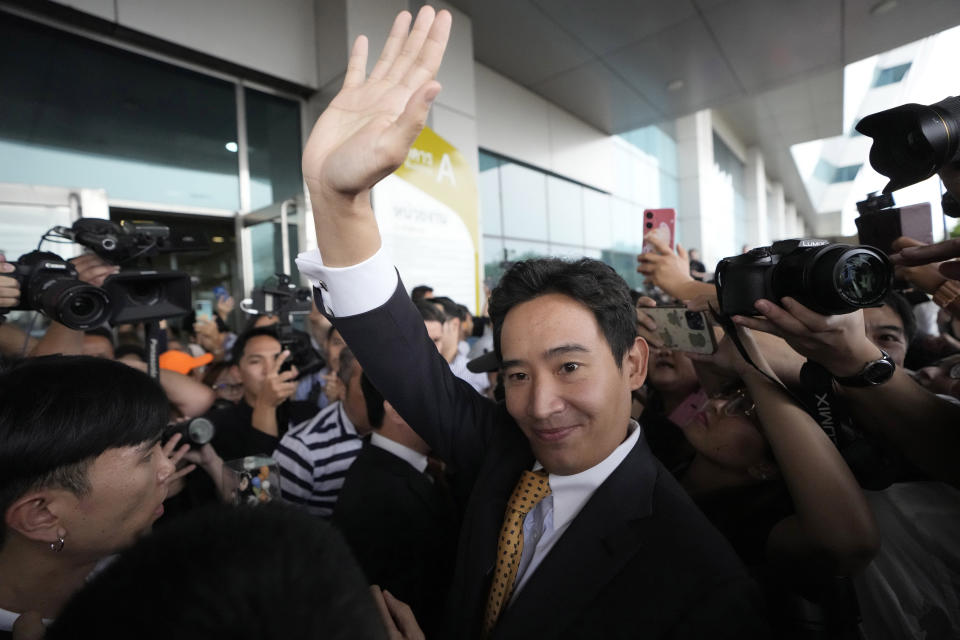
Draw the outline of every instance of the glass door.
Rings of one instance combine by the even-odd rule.
[[[244,295],[249,296],[253,288],[261,286],[265,281],[279,273],[289,274],[294,282],[300,282],[300,276],[295,263],[296,255],[303,250],[305,240],[303,232],[306,208],[302,195],[237,216],[238,254],[238,262],[241,266]]]

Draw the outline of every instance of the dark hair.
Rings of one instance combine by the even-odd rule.
[[[516,262],[502,277],[497,287],[492,291],[489,303],[489,314],[493,325],[494,347],[498,357],[502,362],[501,333],[505,317],[514,306],[546,294],[555,293],[565,295],[582,304],[592,312],[610,348],[617,366],[621,368],[623,358],[636,339],[636,312],[631,300],[628,285],[611,267],[599,261],[585,258],[574,261],[568,261],[555,258],[540,258]]]
[[[418,285],[413,288],[411,292],[411,299],[415,302],[425,299],[425,294],[433,292],[433,288],[426,285]]]
[[[438,322],[442,324],[445,322],[446,318],[441,310],[435,305],[426,301],[419,301],[414,303],[419,312],[424,322]]]
[[[159,438],[168,421],[169,403],[161,387],[147,375],[119,362],[101,358],[56,355],[27,359],[0,374],[0,514],[4,514],[15,500],[32,489],[53,486],[61,487],[81,495],[90,490],[87,480],[87,469],[92,460],[109,449],[137,445]],[[0,546],[4,537],[4,527],[0,527]]]
[[[384,397],[375,387],[364,372],[361,378],[361,387],[370,424],[373,429],[378,429],[382,427],[385,414],[384,404]]]
[[[338,378],[342,381],[344,385],[348,385],[351,378],[353,376],[354,368],[357,363],[356,359],[349,346],[345,346],[341,352],[339,360],[339,367],[337,373]]]
[[[331,324],[330,325],[327,330],[326,335],[326,341],[329,341],[332,337],[333,332],[337,330],[335,326],[336,325]]]
[[[908,347],[913,340],[917,331],[917,325],[912,306],[904,296],[896,291],[892,290],[884,297],[883,304],[894,310],[901,319],[903,325],[904,331],[905,342]]]
[[[457,303],[448,297],[442,296],[435,296],[428,301],[431,303],[438,304],[443,308],[443,312],[447,318],[458,318],[461,322],[466,320],[466,307],[463,306]]]
[[[322,638],[333,640],[360,638],[386,639],[386,634],[364,576],[341,534],[332,525],[290,506],[274,503],[262,506],[233,508],[221,505],[193,511],[139,541],[93,579],[69,601],[46,632],[47,640],[85,637],[196,640],[214,638],[277,640],[289,638]],[[151,579],[160,575],[177,577],[175,588],[169,579]]]
[[[238,336],[231,350],[232,358],[232,363],[238,364],[243,355],[247,343],[252,339],[256,337],[263,336],[271,337],[280,342],[279,335],[275,327],[271,326],[266,327],[252,328],[244,332]]]

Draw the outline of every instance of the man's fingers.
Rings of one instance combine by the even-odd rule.
[[[191,447],[189,443],[185,443],[176,450],[173,455],[169,456],[171,462],[175,465],[179,462],[190,449]]]
[[[891,256],[891,260],[895,263],[909,266],[926,264],[960,257],[960,238],[952,238],[935,244],[904,247],[899,253]]]
[[[440,11],[436,16],[424,41],[415,63],[405,76],[402,83],[411,90],[415,90],[429,80],[435,78],[443,57],[449,39],[452,17],[448,11]]]
[[[196,469],[197,465],[191,463],[182,468],[177,470],[169,476],[166,481],[167,483],[171,483],[187,475]]]
[[[834,328],[831,324],[830,319],[837,316],[824,316],[816,312],[809,309],[791,297],[785,297],[781,301],[788,314],[803,324],[806,329],[813,332],[819,332],[828,331]]]
[[[736,315],[732,319],[736,325],[771,334],[783,338],[783,331],[775,324],[769,320],[764,318]]]
[[[273,373],[279,373],[282,367],[284,362],[290,355],[289,350],[284,350],[275,358],[273,366]]]
[[[949,261],[939,264],[939,270],[940,274],[952,280],[960,280],[960,261]]]
[[[165,457],[169,457],[176,447],[178,442],[182,439],[182,434],[178,432],[173,434],[162,447],[162,451]]]
[[[378,585],[370,585],[369,589],[380,616],[385,629],[390,640],[402,640],[403,637],[397,627],[385,602],[383,594]]]
[[[422,640],[424,635],[417,622],[411,608],[405,603],[397,599],[388,591],[384,590],[383,595],[385,603],[403,638],[410,640]]]
[[[400,52],[407,37],[412,19],[412,15],[407,11],[402,11],[396,17],[378,61],[374,67],[370,74],[369,79],[374,80],[379,80],[386,76],[387,72]]]
[[[649,234],[644,237],[643,241],[655,247],[658,252],[665,255],[673,253],[668,244],[662,241],[657,234]]]
[[[399,83],[406,75],[417,59],[424,42],[427,38],[436,15],[434,9],[428,5],[424,5],[419,11],[399,54],[390,66],[386,73],[386,79],[393,83]]]
[[[689,262],[689,258],[688,253],[680,244],[677,244],[676,254],[685,262]]]
[[[348,62],[343,84],[343,88],[349,88],[362,85],[366,78],[366,66],[368,51],[368,41],[365,35],[360,35],[355,39]]]
[[[441,88],[439,83],[435,81],[430,81],[414,93],[410,98],[404,110],[391,128],[384,133],[384,147],[391,149],[409,149],[412,144],[422,130],[425,123],[430,109]]]

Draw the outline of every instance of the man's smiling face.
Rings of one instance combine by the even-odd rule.
[[[626,438],[631,406],[631,391],[642,385],[646,372],[647,352],[646,343],[638,337],[625,355],[621,367],[617,366],[610,347],[593,314],[586,306],[565,295],[553,293],[540,296],[514,306],[505,316],[501,336],[501,348],[507,409],[530,441],[534,454],[548,472],[560,475],[571,475],[588,469],[602,461]]]

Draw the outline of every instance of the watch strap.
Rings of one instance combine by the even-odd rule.
[[[878,385],[883,383],[889,380],[895,370],[896,366],[889,354],[881,349],[881,358],[867,362],[859,372],[853,376],[839,377],[834,375],[834,379],[839,385],[850,387],[864,387]],[[889,364],[889,373],[884,379],[877,381],[872,380],[866,377],[867,372],[874,368],[877,362],[885,362]]]

